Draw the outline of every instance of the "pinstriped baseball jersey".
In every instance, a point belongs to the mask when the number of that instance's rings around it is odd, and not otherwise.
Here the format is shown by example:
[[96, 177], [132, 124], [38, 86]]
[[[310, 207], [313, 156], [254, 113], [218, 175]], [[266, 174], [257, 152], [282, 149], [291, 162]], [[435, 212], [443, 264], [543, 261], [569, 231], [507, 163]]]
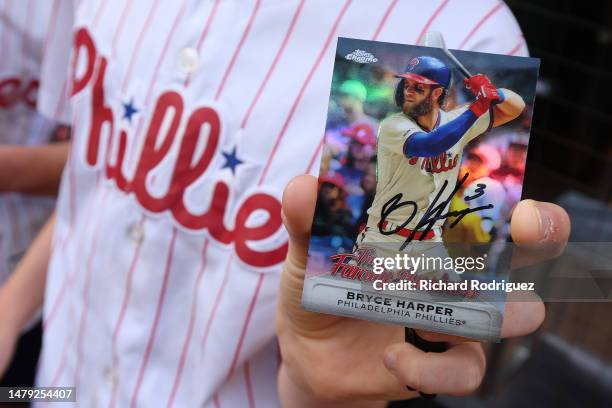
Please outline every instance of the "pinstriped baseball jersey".
[[[52, 19], [51, 4], [45, 1], [31, 0], [24, 1], [7, 0], [0, 3], [0, 144], [32, 145], [50, 142], [53, 123], [36, 112], [36, 101], [45, 39], [49, 30]], [[0, 284], [4, 281], [50, 214], [54, 201], [50, 198], [33, 197], [15, 193], [0, 193]]]
[[[49, 60], [48, 65], [56, 67], [54, 89], [44, 90], [39, 109], [47, 114], [71, 119], [74, 143], [61, 187], [45, 303], [45, 335], [38, 385], [76, 385], [82, 406], [208, 406], [212, 407], [277, 406], [276, 375], [280, 361], [274, 335], [274, 317], [280, 268], [287, 249], [286, 235], [281, 226], [279, 201], [283, 187], [296, 174], [314, 172], [318, 165], [337, 36], [414, 43], [428, 29], [442, 31], [451, 47], [461, 43], [485, 51], [508, 52], [524, 41], [510, 12], [493, 0], [470, 1], [469, 16], [464, 1], [271, 0], [107, 1], [64, 1], [61, 14], [74, 32], [52, 39], [57, 48], [50, 58], [67, 58], [64, 63]], [[62, 103], [62, 81], [69, 70], [70, 102]], [[65, 69], [71, 49], [71, 69]], [[480, 22], [496, 6], [498, 11]]]

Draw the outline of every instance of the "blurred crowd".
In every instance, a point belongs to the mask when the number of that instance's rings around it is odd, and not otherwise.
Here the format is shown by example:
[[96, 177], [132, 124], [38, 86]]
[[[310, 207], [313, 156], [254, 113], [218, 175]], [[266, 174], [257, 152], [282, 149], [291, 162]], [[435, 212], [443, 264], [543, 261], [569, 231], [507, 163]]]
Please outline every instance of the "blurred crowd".
[[[367, 211], [373, 200], [376, 187], [376, 137], [379, 120], [375, 117], [384, 117], [390, 108], [386, 106], [391, 97], [386, 90], [393, 89], [387, 84], [379, 84], [377, 80], [372, 87], [368, 89], [360, 80], [350, 79], [342, 82], [333, 93], [337, 96], [331, 99], [325, 138], [326, 142], [322, 157], [319, 181], [319, 190], [312, 232], [313, 236], [333, 237], [332, 247], [340, 245], [350, 248], [359, 229], [367, 220]], [[380, 81], [393, 80], [382, 75]]]
[[[335, 251], [351, 248], [357, 234], [367, 221], [367, 211], [373, 200], [376, 188], [376, 146], [379, 121], [397, 109], [391, 102], [396, 80], [391, 73], [372, 67], [364, 78], [340, 80], [335, 79], [330, 102], [325, 138], [325, 147], [322, 155], [318, 196], [312, 232], [314, 243], [322, 247], [331, 246]], [[469, 173], [463, 185], [452, 200], [449, 209], [453, 211], [493, 204], [493, 208], [471, 213], [452, 229], [446, 228], [445, 242], [461, 242], [484, 243], [508, 239], [510, 211], [520, 198], [527, 151], [527, 140], [530, 113], [515, 124], [502, 127], [474, 140], [465, 150], [460, 174], [460, 178]], [[475, 189], [485, 188], [485, 194], [474, 200], [465, 201], [463, 197], [475, 195]], [[457, 104], [459, 98], [454, 91], [449, 104]], [[446, 223], [452, 223], [452, 217]]]
[[[445, 242], [487, 243], [499, 240], [506, 240], [509, 236], [509, 222], [512, 209], [520, 199], [524, 174], [527, 151], [527, 139], [507, 135], [502, 144], [496, 144], [489, 143], [490, 138], [474, 146], [469, 146], [464, 153], [459, 179], [466, 177], [462, 187], [452, 199], [450, 207], [451, 211], [480, 207], [492, 204], [492, 208], [480, 210], [462, 218], [460, 222], [452, 228], [446, 228], [444, 236]], [[477, 196], [477, 189], [484, 189], [485, 194], [477, 198], [466, 201], [465, 198]], [[448, 218], [447, 225], [453, 222], [455, 218]]]

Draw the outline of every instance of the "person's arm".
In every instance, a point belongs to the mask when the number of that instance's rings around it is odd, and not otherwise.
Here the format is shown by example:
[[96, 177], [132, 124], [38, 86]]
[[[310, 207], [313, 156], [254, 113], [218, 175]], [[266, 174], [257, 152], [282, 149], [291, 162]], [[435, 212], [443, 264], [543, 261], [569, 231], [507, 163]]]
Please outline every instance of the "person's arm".
[[[287, 375], [287, 369], [284, 364], [281, 364], [278, 375], [277, 384], [280, 402], [282, 407], [289, 408], [310, 408], [310, 407], [325, 408], [383, 408], [387, 406], [388, 402], [384, 400], [365, 400], [359, 401], [355, 400], [333, 401], [325, 401], [315, 394], [302, 389]], [[342, 373], [338, 373], [338, 378], [342, 378]]]
[[57, 194], [63, 168], [67, 159], [69, 147], [69, 142], [62, 142], [43, 145], [0, 145], [0, 192], [14, 192], [37, 195], [53, 195]]
[[524, 101], [520, 95], [508, 89], [500, 89], [500, 94], [504, 94], [504, 101], [494, 106], [493, 111], [493, 115], [494, 119], [492, 127], [498, 127], [515, 119], [522, 113], [526, 106]]
[[44, 226], [11, 276], [0, 289], [0, 377], [5, 370], [12, 356], [14, 345], [22, 329], [35, 313], [42, 306], [45, 288], [46, 273], [50, 257], [52, 236], [56, 218], [52, 215]]
[[476, 121], [484, 112], [478, 115], [470, 109], [468, 109], [456, 118], [445, 124], [430, 132], [417, 132], [410, 135], [406, 140], [404, 146], [404, 155], [409, 158], [412, 157], [435, 157], [452, 147], [466, 134]]

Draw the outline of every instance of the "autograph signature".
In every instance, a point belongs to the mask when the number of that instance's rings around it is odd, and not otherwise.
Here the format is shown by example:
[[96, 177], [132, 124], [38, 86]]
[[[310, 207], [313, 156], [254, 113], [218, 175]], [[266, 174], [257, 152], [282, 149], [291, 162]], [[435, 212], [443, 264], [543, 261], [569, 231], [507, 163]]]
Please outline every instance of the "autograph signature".
[[[438, 201], [448, 185], [448, 180], [445, 180], [441, 188], [434, 199], [430, 204], [420, 221], [417, 224], [400, 248], [401, 251], [414, 239], [416, 234], [420, 234], [419, 240], [423, 240], [425, 236], [429, 233], [437, 221], [453, 216], [457, 217], [450, 226], [452, 229], [462, 218], [471, 213], [486, 209], [494, 208], [493, 204], [485, 205], [473, 208], [468, 208], [456, 211], [449, 211], [444, 214], [444, 209], [448, 206], [452, 198], [458, 190], [460, 190], [470, 173], [466, 173], [461, 180], [458, 181], [455, 187], [446, 199], [438, 204]], [[395, 234], [406, 227], [414, 218], [418, 210], [416, 202], [412, 201], [402, 201], [403, 193], [398, 193], [383, 205], [381, 212], [381, 220], [379, 226], [379, 232], [384, 235], [390, 235]], [[389, 231], [383, 231], [383, 225], [387, 217], [395, 211], [406, 206], [412, 206], [412, 212], [406, 221], [393, 230]], [[485, 194], [486, 184], [478, 184], [473, 195], [464, 197], [464, 201], [470, 201], [480, 197]]]

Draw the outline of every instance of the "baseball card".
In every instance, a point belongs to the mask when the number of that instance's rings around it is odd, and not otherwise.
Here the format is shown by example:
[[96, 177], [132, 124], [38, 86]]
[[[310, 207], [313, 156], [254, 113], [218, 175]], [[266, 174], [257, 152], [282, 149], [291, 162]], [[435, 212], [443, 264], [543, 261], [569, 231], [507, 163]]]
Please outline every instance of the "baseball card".
[[443, 41], [420, 46], [338, 38], [320, 168], [317, 200], [311, 235], [302, 304], [308, 310], [399, 325], [484, 340], [499, 340], [506, 296], [510, 291], [525, 289], [510, 282], [509, 223], [511, 212], [521, 196], [539, 65], [539, 59], [445, 49]]

